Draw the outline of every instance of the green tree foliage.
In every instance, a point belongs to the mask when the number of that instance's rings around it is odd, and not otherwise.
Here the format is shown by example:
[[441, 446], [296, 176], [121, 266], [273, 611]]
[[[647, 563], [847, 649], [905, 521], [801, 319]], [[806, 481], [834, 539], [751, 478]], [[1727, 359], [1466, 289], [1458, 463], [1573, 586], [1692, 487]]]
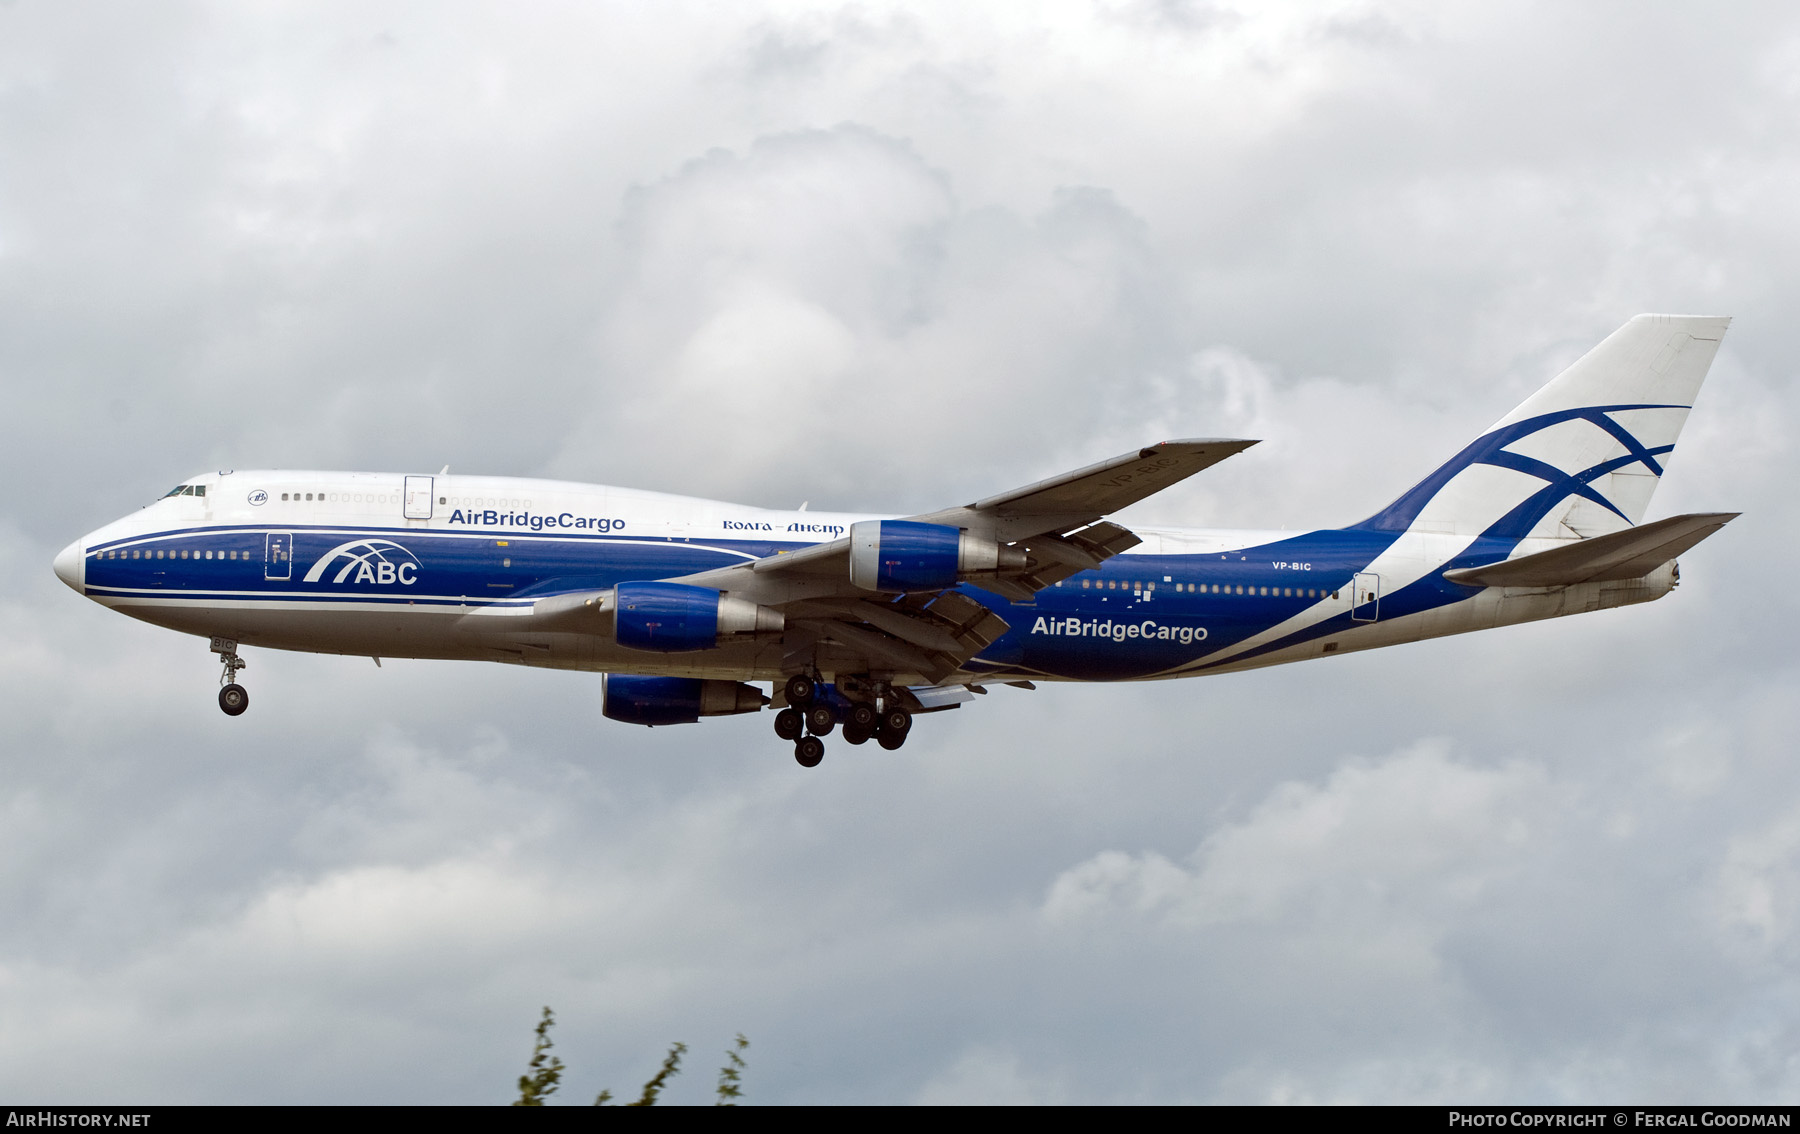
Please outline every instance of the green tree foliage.
[[[558, 1088], [564, 1067], [559, 1058], [550, 1054], [552, 1043], [549, 1032], [555, 1021], [551, 1010], [547, 1005], [535, 1031], [536, 1038], [527, 1074], [519, 1078], [520, 1097], [512, 1106], [541, 1106]], [[735, 1106], [742, 1095], [741, 1076], [747, 1065], [742, 1055], [749, 1045], [747, 1038], [739, 1032], [733, 1048], [726, 1051], [727, 1061], [719, 1072], [715, 1106]], [[688, 1049], [684, 1042], [676, 1042], [670, 1049], [657, 1073], [645, 1084], [639, 1098], [627, 1106], [655, 1106], [668, 1081], [679, 1072], [681, 1059]], [[611, 1090], [602, 1090], [593, 1105], [601, 1106], [610, 1104], [613, 1098]]]
[[749, 1040], [740, 1032], [736, 1037], [734, 1048], [726, 1052], [727, 1062], [720, 1072], [716, 1090], [717, 1098], [715, 1106], [735, 1106], [742, 1093], [741, 1086], [741, 1073], [747, 1065], [741, 1055], [749, 1047]]
[[[678, 1073], [680, 1060], [687, 1049], [685, 1044], [679, 1041], [674, 1043], [658, 1071], [645, 1085], [639, 1099], [627, 1106], [651, 1106], [655, 1105], [662, 1090], [670, 1077]], [[597, 1098], [596, 1105], [602, 1105]], [[603, 1091], [603, 1095], [611, 1094]]]
[[563, 1069], [560, 1059], [548, 1053], [553, 1045], [548, 1033], [554, 1022], [551, 1008], [546, 1005], [535, 1031], [536, 1038], [533, 1053], [528, 1065], [528, 1073], [519, 1078], [520, 1098], [512, 1104], [518, 1106], [543, 1106], [547, 1098], [557, 1090]]

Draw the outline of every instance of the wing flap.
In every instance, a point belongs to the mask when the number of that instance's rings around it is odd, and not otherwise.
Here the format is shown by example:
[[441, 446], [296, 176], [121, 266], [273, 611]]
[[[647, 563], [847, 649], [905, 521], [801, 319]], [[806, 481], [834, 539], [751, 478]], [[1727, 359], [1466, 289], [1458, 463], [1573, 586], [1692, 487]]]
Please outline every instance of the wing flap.
[[817, 600], [794, 604], [787, 611], [789, 625], [812, 637], [883, 662], [887, 668], [918, 673], [933, 683], [941, 682], [1006, 632], [1008, 623], [984, 605], [955, 591], [934, 595], [911, 595], [888, 603], [872, 599], [846, 600]]
[[1105, 560], [1141, 543], [1141, 538], [1115, 523], [1101, 522], [1062, 536], [1051, 534], [1035, 536], [1018, 544], [1027, 554], [1029, 566], [1025, 570], [1008, 572], [974, 581], [976, 586], [1017, 602], [1030, 601], [1040, 591], [1064, 579], [1097, 566]]
[[1584, 539], [1571, 545], [1492, 564], [1443, 572], [1445, 578], [1461, 585], [1539, 587], [1639, 578], [1683, 553], [1723, 527], [1740, 513], [1706, 513], [1678, 516], [1622, 531]]

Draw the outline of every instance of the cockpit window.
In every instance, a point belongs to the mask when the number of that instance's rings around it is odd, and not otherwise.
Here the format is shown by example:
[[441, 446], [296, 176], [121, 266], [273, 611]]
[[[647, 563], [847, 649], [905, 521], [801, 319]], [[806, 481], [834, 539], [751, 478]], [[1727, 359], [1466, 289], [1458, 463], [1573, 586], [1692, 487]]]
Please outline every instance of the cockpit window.
[[189, 485], [178, 485], [165, 494], [165, 498], [188, 494], [192, 494], [193, 486]]

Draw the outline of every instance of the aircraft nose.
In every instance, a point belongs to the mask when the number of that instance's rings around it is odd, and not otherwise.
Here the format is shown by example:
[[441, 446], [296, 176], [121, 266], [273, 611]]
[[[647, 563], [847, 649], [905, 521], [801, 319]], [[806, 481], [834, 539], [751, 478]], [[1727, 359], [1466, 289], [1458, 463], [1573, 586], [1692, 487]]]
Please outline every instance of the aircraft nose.
[[63, 549], [54, 559], [53, 568], [57, 576], [67, 585], [79, 593], [83, 593], [85, 558], [81, 540], [76, 540]]

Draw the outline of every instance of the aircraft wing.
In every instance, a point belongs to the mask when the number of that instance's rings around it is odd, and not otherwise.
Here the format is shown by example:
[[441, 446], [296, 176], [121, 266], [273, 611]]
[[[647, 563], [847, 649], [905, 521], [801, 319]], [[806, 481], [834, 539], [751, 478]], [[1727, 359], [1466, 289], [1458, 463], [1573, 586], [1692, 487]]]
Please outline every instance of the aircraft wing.
[[[985, 605], [949, 587], [898, 594], [871, 592], [851, 584], [851, 537], [668, 581], [711, 588], [782, 612], [786, 621], [784, 666], [917, 673], [934, 685], [1007, 631], [1008, 624]], [[1141, 543], [1128, 529], [1103, 519], [1105, 514], [1135, 503], [1256, 443], [1252, 440], [1192, 439], [1165, 442], [960, 507], [907, 517], [908, 521], [956, 528], [1016, 550], [1015, 564], [971, 580], [976, 586], [1016, 601], [1028, 601], [1040, 590]]]
[[1617, 532], [1583, 539], [1551, 550], [1486, 565], [1445, 571], [1445, 579], [1467, 586], [1495, 586], [1544, 587], [1639, 578], [1698, 544], [1740, 513], [1709, 513], [1677, 516]]
[[1005, 543], [1048, 532], [1062, 532], [1094, 521], [1137, 502], [1259, 442], [1239, 439], [1184, 439], [1154, 445], [957, 508], [911, 517], [917, 521], [958, 527]]

